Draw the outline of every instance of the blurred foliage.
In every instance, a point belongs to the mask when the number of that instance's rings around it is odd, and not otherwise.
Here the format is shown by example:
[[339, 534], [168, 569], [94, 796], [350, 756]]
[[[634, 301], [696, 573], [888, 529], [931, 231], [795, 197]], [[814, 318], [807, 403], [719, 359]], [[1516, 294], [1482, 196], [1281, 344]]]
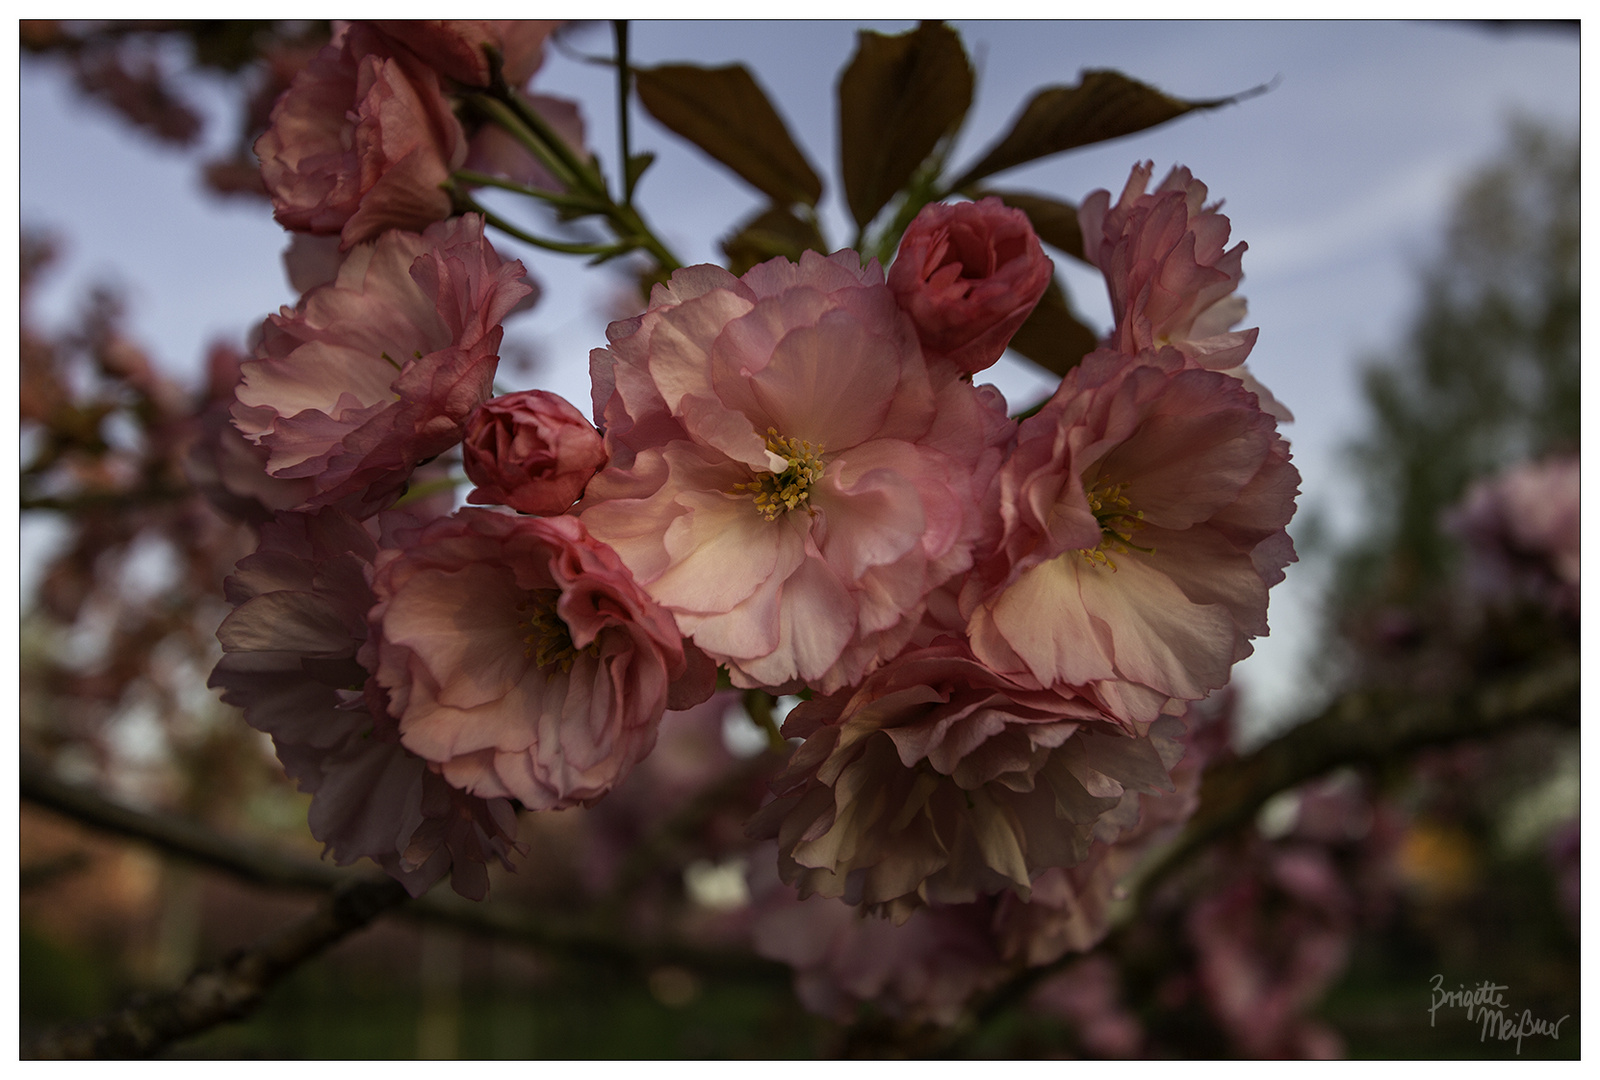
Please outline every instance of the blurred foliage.
[[1371, 425], [1351, 449], [1368, 499], [1369, 531], [1343, 555], [1333, 595], [1344, 612], [1380, 600], [1415, 604], [1446, 583], [1453, 566], [1453, 542], [1438, 528], [1441, 513], [1459, 500], [1472, 480], [1519, 461], [1578, 448], [1580, 411], [1580, 163], [1578, 138], [1522, 120], [1513, 123], [1503, 155], [1465, 184], [1449, 219], [1442, 248], [1420, 273], [1421, 300], [1404, 342], [1393, 355], [1368, 360], [1363, 380]]

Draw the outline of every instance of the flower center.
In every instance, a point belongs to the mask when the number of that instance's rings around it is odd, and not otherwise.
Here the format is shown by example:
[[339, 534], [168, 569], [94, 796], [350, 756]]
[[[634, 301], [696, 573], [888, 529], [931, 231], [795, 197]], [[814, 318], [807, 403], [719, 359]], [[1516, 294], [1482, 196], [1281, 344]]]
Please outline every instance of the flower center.
[[1091, 565], [1105, 565], [1115, 573], [1117, 566], [1108, 553], [1126, 554], [1131, 550], [1153, 553], [1154, 549], [1137, 545], [1132, 542], [1132, 533], [1144, 527], [1143, 512], [1134, 510], [1125, 492], [1129, 485], [1125, 483], [1112, 483], [1102, 480], [1087, 492], [1089, 506], [1102, 530], [1102, 538], [1098, 546], [1078, 550]]
[[823, 475], [822, 446], [814, 447], [808, 442], [780, 436], [775, 429], [769, 428], [765, 449], [788, 462], [783, 470], [765, 474], [747, 483], [735, 485], [729, 494], [751, 494], [759, 513], [769, 521], [804, 505], [809, 513], [816, 512], [808, 505], [811, 486]]
[[528, 613], [519, 626], [524, 632], [525, 656], [532, 659], [538, 668], [548, 670], [558, 667], [564, 673], [570, 672], [573, 663], [580, 651], [593, 656], [598, 656], [598, 642], [593, 642], [583, 650], [576, 649], [567, 626], [557, 613], [556, 605], [562, 593], [556, 589], [533, 590], [517, 607], [517, 611]]

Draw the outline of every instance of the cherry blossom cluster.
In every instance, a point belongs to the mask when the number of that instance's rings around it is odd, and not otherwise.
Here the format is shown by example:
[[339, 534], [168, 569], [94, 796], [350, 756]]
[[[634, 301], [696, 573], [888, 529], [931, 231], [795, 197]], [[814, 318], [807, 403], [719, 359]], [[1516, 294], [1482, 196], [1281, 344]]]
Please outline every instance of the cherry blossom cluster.
[[[1298, 484], [1272, 401], [1243, 368], [1256, 331], [1237, 332], [1242, 244], [1226, 248], [1229, 226], [1184, 168], [1149, 191], [1150, 165], [1138, 166], [1118, 199], [1097, 191], [1081, 207], [1085, 256], [1105, 273], [1117, 325], [1032, 416], [1013, 418], [1001, 393], [972, 379], [997, 361], [1050, 284], [1053, 268], [1026, 216], [997, 199], [928, 205], [910, 224], [888, 272], [850, 250], [768, 261], [739, 276], [709, 264], [677, 270], [590, 355], [594, 425], [570, 403], [538, 389], [492, 396], [504, 319], [534, 294], [520, 263], [503, 259], [441, 185], [472, 155], [494, 156], [490, 126], [468, 139], [448, 96], [501, 75], [522, 82], [537, 68], [543, 27], [369, 23], [347, 26], [283, 95], [257, 148], [281, 224], [338, 240], [338, 261], [266, 325], [236, 389], [219, 485], [265, 506], [260, 545], [230, 579], [217, 684], [275, 744], [288, 772], [312, 797], [311, 828], [341, 863], [368, 856], [418, 893], [448, 872], [458, 892], [485, 895], [488, 864], [516, 853], [515, 809], [556, 810], [599, 801], [651, 752], [664, 713], [707, 701], [717, 685], [805, 697], [782, 728], [795, 749], [749, 835], [771, 842], [788, 905], [837, 900], [914, 924], [930, 950], [970, 936], [973, 956], [1041, 963], [1102, 935], [1113, 886], [1139, 852], [1192, 811], [1201, 752], [1189, 717], [1266, 630], [1267, 593], [1295, 556], [1287, 532]], [[465, 508], [421, 494], [431, 462], [458, 447], [471, 490]], [[781, 911], [762, 935], [777, 955], [785, 946]], [[858, 971], [856, 997], [883, 987]]]

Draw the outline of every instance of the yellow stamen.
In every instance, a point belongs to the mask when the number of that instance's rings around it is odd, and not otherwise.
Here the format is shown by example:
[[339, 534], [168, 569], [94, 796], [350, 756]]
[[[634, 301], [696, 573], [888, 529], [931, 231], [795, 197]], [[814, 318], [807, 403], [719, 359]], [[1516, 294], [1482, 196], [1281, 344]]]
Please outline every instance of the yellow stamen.
[[1143, 512], [1134, 510], [1125, 492], [1129, 484], [1101, 482], [1086, 492], [1090, 508], [1101, 528], [1102, 538], [1098, 546], [1078, 550], [1089, 564], [1108, 566], [1114, 573], [1118, 567], [1107, 552], [1124, 555], [1133, 550], [1152, 554], [1154, 549], [1137, 545], [1132, 542], [1132, 533], [1144, 527]]
[[822, 447], [800, 440], [780, 436], [775, 429], [769, 428], [765, 449], [787, 461], [787, 466], [783, 471], [769, 473], [749, 482], [735, 485], [728, 494], [750, 493], [758, 511], [769, 522], [783, 514], [802, 506], [810, 513], [816, 512], [808, 505], [811, 486], [820, 479], [823, 470]]
[[598, 657], [598, 642], [593, 642], [582, 650], [576, 650], [568, 627], [557, 613], [556, 604], [562, 594], [557, 589], [545, 589], [532, 591], [526, 599], [516, 605], [516, 611], [529, 613], [520, 626], [525, 631], [525, 656], [534, 660], [536, 666], [544, 670], [558, 668], [564, 673], [570, 672], [579, 651]]

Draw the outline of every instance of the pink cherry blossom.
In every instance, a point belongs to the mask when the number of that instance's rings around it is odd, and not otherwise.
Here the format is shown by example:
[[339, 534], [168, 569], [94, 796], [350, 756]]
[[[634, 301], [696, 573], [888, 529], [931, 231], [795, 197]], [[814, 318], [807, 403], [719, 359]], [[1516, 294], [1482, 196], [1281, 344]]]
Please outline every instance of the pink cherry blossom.
[[409, 49], [362, 22], [346, 26], [296, 77], [272, 110], [269, 128], [254, 145], [277, 220], [288, 229], [339, 235], [345, 249], [394, 227], [418, 231], [451, 215], [451, 198], [440, 186], [463, 161], [468, 147], [462, 129], [442, 91], [438, 74]]
[[470, 503], [502, 504], [524, 513], [541, 515], [562, 514], [576, 502], [591, 477], [605, 464], [606, 458], [600, 435], [572, 404], [555, 394], [537, 389], [492, 398], [469, 416], [463, 451], [465, 473], [477, 485], [466, 499]]
[[460, 441], [468, 414], [489, 397], [502, 331], [499, 322], [528, 291], [520, 262], [504, 262], [484, 238], [482, 218], [469, 215], [433, 225], [423, 235], [394, 231], [350, 251], [333, 282], [310, 290], [296, 308], [268, 318], [255, 360], [245, 362], [232, 417], [242, 434], [269, 451], [267, 471], [276, 478], [312, 480], [316, 492], [307, 505], [338, 505], [364, 518], [399, 495], [413, 467]]
[[259, 524], [271, 521], [276, 512], [300, 505], [315, 494], [314, 482], [304, 479], [278, 479], [267, 474], [268, 451], [248, 441], [232, 424], [230, 414], [240, 376], [241, 355], [230, 346], [214, 345], [208, 353], [208, 400], [195, 422], [194, 438], [183, 462], [185, 475], [213, 506], [229, 517]]
[[418, 896], [448, 871], [456, 892], [480, 900], [488, 891], [487, 863], [492, 859], [506, 864], [515, 842], [516, 818], [507, 799], [480, 799], [449, 787], [425, 761], [401, 746], [395, 721], [363, 689], [369, 674], [357, 657], [367, 637], [367, 613], [374, 599], [367, 579], [379, 547], [366, 529], [340, 511], [330, 508], [311, 513], [283, 513], [262, 528], [260, 549], [242, 561], [224, 586], [234, 609], [217, 633], [225, 651], [208, 684], [223, 689], [223, 701], [243, 707], [246, 722], [271, 736], [285, 770], [301, 791], [311, 794], [310, 829], [342, 866], [369, 857]]
[[902, 922], [916, 907], [929, 903], [966, 903], [1008, 889], [1026, 898], [1040, 871], [1082, 863], [1102, 816], [1118, 807], [1126, 791], [1171, 791], [1167, 767], [1150, 737], [1133, 735], [1085, 700], [1014, 680], [984, 667], [961, 643], [948, 640], [910, 650], [866, 678], [860, 687], [804, 702], [786, 719], [784, 734], [805, 739], [773, 786], [778, 797], [751, 821], [751, 835], [778, 838], [783, 880], [799, 886], [801, 897], [815, 893], [883, 909]]
[[926, 205], [906, 230], [887, 280], [901, 307], [910, 315], [925, 350], [931, 355], [945, 357], [968, 375], [997, 362], [1013, 335], [1030, 314], [1052, 279], [1053, 263], [1045, 255], [1027, 215], [991, 196], [978, 202]]
[[847, 250], [827, 258], [808, 252], [797, 265], [780, 258], [753, 268], [742, 279], [711, 265], [682, 269], [655, 291], [646, 314], [609, 327], [610, 347], [591, 353], [596, 416], [603, 424], [611, 465], [591, 482], [579, 511], [592, 534], [614, 547], [644, 588], [675, 615], [680, 628], [745, 687], [805, 682], [821, 692], [837, 691], [904, 646], [932, 589], [967, 568], [984, 522], [976, 508], [1012, 428], [994, 396], [980, 395], [946, 362], [928, 362], [878, 269]]
[[703, 701], [714, 688], [714, 668], [701, 657], [689, 654], [670, 617], [637, 587], [621, 562], [571, 517], [527, 518], [487, 510], [465, 509], [425, 527], [405, 548], [380, 555], [374, 578], [373, 635], [363, 656], [384, 691], [405, 747], [434, 763], [449, 783], [481, 798], [513, 797], [530, 809], [560, 808], [590, 803], [611, 789], [652, 748], [664, 709]]
[[1173, 791], [1125, 792], [1119, 804], [1100, 817], [1086, 858], [1073, 867], [1048, 869], [1034, 878], [1030, 896], [1025, 902], [1014, 894], [1001, 895], [992, 923], [1001, 956], [1033, 966], [1051, 963], [1069, 952], [1085, 952], [1097, 945], [1109, 930], [1114, 902], [1121, 897], [1128, 877], [1148, 854], [1173, 838], [1198, 807], [1201, 772], [1214, 750], [1212, 733], [1206, 729], [1216, 722], [1210, 710], [1192, 705], [1184, 719], [1163, 715], [1150, 726], [1150, 741], [1170, 775]]
[[995, 555], [970, 579], [963, 597], [974, 652], [994, 668], [1084, 695], [1110, 714], [1139, 725], [1153, 721], [1171, 702], [1196, 700], [1227, 682], [1232, 664], [1251, 652], [1250, 638], [1267, 633], [1267, 593], [1295, 554], [1285, 528], [1293, 513], [1298, 477], [1274, 421], [1236, 378], [1190, 367], [1175, 349], [1129, 358], [1101, 349], [1070, 372], [1045, 407], [1019, 427], [1017, 446], [1000, 477], [1004, 534]]
[[1080, 206], [1079, 215], [1086, 259], [1102, 270], [1110, 292], [1115, 325], [1109, 345], [1129, 356], [1170, 345], [1203, 367], [1220, 371], [1242, 365], [1256, 340], [1257, 330], [1231, 332], [1246, 313], [1244, 298], [1233, 295], [1242, 277], [1241, 263], [1247, 244], [1226, 248], [1231, 226], [1227, 217], [1204, 205], [1208, 189], [1184, 167], [1175, 167], [1152, 193], [1145, 193], [1154, 166], [1149, 161], [1135, 166], [1116, 206], [1110, 206], [1110, 194], [1104, 188], [1091, 193]]

